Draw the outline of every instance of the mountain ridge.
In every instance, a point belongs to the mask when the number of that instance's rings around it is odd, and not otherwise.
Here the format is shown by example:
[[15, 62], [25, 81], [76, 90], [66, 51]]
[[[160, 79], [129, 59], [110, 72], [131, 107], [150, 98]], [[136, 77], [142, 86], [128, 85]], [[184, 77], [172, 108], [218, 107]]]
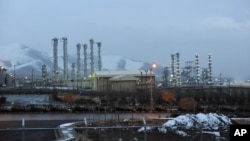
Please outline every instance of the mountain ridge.
[[[32, 72], [38, 76], [40, 75], [41, 77], [41, 69], [43, 64], [46, 64], [50, 76], [52, 75], [53, 67], [53, 57], [49, 55], [49, 53], [41, 51], [39, 51], [35, 49], [19, 43], [15, 43], [13, 44], [6, 45], [4, 46], [0, 46], [1, 51], [0, 60], [0, 66], [2, 66], [6, 68], [8, 73], [9, 72], [13, 72], [13, 74], [15, 70], [16, 75], [30, 75], [31, 73]], [[126, 57], [117, 55], [103, 55], [101, 56], [102, 60], [102, 70], [138, 70], [145, 70], [149, 68], [150, 68], [150, 63], [134, 60], [136, 59], [130, 59]], [[76, 52], [72, 54], [68, 54], [68, 63], [69, 77], [71, 73], [71, 64], [77, 62], [77, 51], [74, 51]], [[60, 74], [62, 74], [63, 70], [63, 56], [59, 54], [58, 61], [58, 66]], [[83, 73], [83, 56], [81, 53], [81, 73]], [[97, 56], [95, 56], [94, 59], [95, 65], [95, 69], [97, 69]], [[156, 71], [157, 72], [163, 68], [159, 65]], [[90, 67], [89, 63], [90, 64], [88, 59], [88, 70]]]

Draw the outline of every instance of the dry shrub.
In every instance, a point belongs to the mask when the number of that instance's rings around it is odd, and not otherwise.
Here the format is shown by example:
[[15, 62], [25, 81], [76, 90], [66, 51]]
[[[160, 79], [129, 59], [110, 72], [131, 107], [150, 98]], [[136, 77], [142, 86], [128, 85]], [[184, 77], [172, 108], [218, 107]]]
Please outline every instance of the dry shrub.
[[196, 108], [197, 104], [197, 103], [193, 97], [183, 97], [185, 98], [181, 98], [179, 102], [179, 108], [183, 109], [184, 110], [191, 110], [195, 108]]
[[76, 98], [76, 95], [74, 94], [69, 93], [65, 93], [63, 99], [64, 102], [69, 103], [75, 102]]
[[166, 91], [162, 96], [162, 98], [165, 102], [170, 103], [174, 101], [175, 99], [175, 95], [173, 93]]

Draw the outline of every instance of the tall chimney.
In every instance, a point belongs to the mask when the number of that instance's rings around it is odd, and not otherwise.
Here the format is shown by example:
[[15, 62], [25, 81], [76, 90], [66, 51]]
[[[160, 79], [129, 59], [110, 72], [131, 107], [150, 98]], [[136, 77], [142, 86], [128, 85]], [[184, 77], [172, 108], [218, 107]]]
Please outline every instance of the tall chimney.
[[84, 53], [84, 77], [87, 78], [87, 44], [84, 44], [83, 46], [84, 50], [83, 55]]
[[59, 74], [58, 69], [58, 51], [57, 53], [58, 39], [56, 38], [54, 38], [52, 39], [53, 43], [53, 56], [54, 68], [53, 72], [54, 82], [58, 82], [58, 72]]
[[67, 38], [65, 37], [62, 38], [63, 42], [63, 54], [64, 68], [64, 72], [63, 77], [64, 75], [63, 79], [64, 77], [64, 82], [67, 82], [68, 78], [68, 61], [67, 46]]
[[90, 39], [90, 58], [91, 72], [91, 76], [94, 72], [94, 46], [93, 48], [94, 44], [94, 40], [92, 39]]
[[81, 78], [80, 74], [81, 62], [80, 64], [81, 59], [80, 54], [81, 44], [79, 43], [75, 46], [77, 46], [77, 81]]
[[98, 69], [100, 72], [102, 67], [101, 54], [101, 42], [99, 42], [97, 43], [98, 49]]

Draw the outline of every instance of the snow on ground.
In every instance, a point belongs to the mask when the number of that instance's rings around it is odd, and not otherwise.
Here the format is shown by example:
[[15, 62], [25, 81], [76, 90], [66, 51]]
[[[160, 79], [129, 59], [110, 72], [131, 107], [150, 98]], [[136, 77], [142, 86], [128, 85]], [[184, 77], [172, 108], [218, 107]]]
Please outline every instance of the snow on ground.
[[[204, 133], [208, 133], [218, 137], [220, 134], [219, 129], [224, 129], [228, 126], [232, 124], [231, 119], [224, 115], [222, 115], [215, 113], [210, 113], [206, 114], [202, 113], [197, 113], [199, 114], [191, 114], [181, 115], [173, 119], [171, 119], [169, 120], [160, 127], [159, 126], [158, 131], [162, 133], [167, 133], [169, 129], [170, 130], [176, 134], [183, 137], [187, 136], [191, 136], [189, 134], [184, 131], [186, 130], [203, 130]], [[147, 126], [145, 131], [149, 131], [153, 129], [152, 128]], [[141, 132], [145, 130], [145, 128], [143, 127], [139, 129], [138, 132]]]
[[76, 135], [74, 128], [74, 123], [67, 123], [60, 125], [58, 130], [59, 138], [55, 141], [69, 141], [74, 139], [75, 137], [75, 133]]
[[29, 104], [41, 104], [48, 103], [49, 101], [49, 95], [48, 95], [44, 94], [46, 95], [3, 95], [6, 97], [6, 101], [14, 104], [28, 105]]
[[163, 124], [163, 127], [179, 128], [186, 129], [201, 129], [214, 130], [218, 130], [220, 126], [221, 127], [226, 126], [232, 124], [231, 120], [227, 117], [224, 115], [219, 115], [215, 113], [211, 113], [207, 114], [200, 113], [195, 115], [193, 114], [181, 115], [177, 117], [174, 119], [170, 120]]

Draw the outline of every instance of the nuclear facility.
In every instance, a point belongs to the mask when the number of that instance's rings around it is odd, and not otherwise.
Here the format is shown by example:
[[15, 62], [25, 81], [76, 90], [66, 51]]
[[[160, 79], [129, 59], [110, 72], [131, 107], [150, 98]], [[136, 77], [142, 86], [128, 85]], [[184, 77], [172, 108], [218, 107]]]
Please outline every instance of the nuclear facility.
[[[87, 88], [85, 87], [93, 88], [97, 83], [96, 76], [97, 72], [102, 72], [102, 63], [101, 48], [102, 44], [101, 42], [97, 42], [92, 38], [89, 39], [88, 43], [76, 43], [76, 58], [75, 62], [71, 62], [71, 69], [68, 68], [69, 61], [68, 60], [68, 40], [66, 36], [61, 38], [52, 38], [53, 52], [53, 73], [52, 84], [55, 86], [70, 86], [74, 87], [77, 86]], [[200, 66], [200, 58], [201, 56], [197, 53], [194, 54], [193, 60], [183, 63], [184, 67], [181, 66], [181, 54], [178, 52], [170, 55], [171, 62], [170, 67], [166, 67], [167, 70], [164, 70], [163, 74], [165, 83], [169, 87], [197, 86], [212, 85], [214, 84], [214, 80], [212, 74], [212, 55], [208, 53], [207, 62], [207, 66], [203, 67]], [[63, 54], [59, 56], [63, 56], [63, 70], [59, 70], [58, 63], [58, 51], [59, 41], [62, 41]], [[42, 68], [42, 75], [43, 85], [48, 79], [48, 71], [45, 65]]]
[[[68, 41], [67, 37], [63, 37], [61, 38], [54, 38], [52, 39], [53, 51], [53, 84], [56, 85], [71, 86], [78, 85], [76, 86], [81, 85], [81, 86], [87, 83], [91, 86], [91, 78], [95, 71], [95, 67], [99, 71], [101, 71], [102, 67], [101, 52], [101, 42], [94, 42], [94, 39], [90, 39], [89, 42], [90, 49], [88, 53], [87, 43], [82, 45], [80, 43], [76, 44], [76, 49], [77, 55], [76, 64], [75, 62], [71, 64], [71, 77], [69, 77], [69, 73], [68, 64], [69, 63], [68, 58], [68, 51], [67, 53], [68, 47]], [[58, 41], [61, 41], [63, 46], [63, 70], [61, 75], [61, 73], [58, 66]], [[46, 75], [48, 74], [46, 66], [44, 66], [46, 65], [42, 66], [42, 74], [43, 80], [46, 80], [48, 76]], [[97, 57], [95, 57], [95, 48], [97, 48]], [[81, 49], [83, 46], [83, 54], [81, 55]], [[90, 66], [90, 70], [88, 70], [88, 66]], [[83, 62], [81, 57], [82, 55], [83, 57]], [[82, 65], [83, 63], [83, 67], [82, 69]], [[94, 59], [97, 58], [97, 60]]]
[[[68, 41], [66, 37], [52, 39], [53, 49], [53, 61], [54, 65], [53, 74], [53, 85], [74, 86], [78, 86], [93, 87], [93, 78], [96, 71], [102, 71], [101, 42], [96, 42], [91, 38], [89, 41], [89, 45], [85, 43], [84, 44], [76, 43], [76, 50], [77, 53], [76, 58], [76, 62], [71, 63], [71, 77], [69, 78], [68, 64], [68, 60], [67, 47]], [[181, 67], [181, 55], [179, 52], [171, 54], [171, 67], [168, 67], [168, 69], [171, 69], [164, 72], [169, 72], [167, 77], [169, 78], [164, 79], [168, 85], [168, 86], [172, 87], [193, 86], [205, 85], [209, 85], [213, 84], [212, 71], [212, 55], [208, 54], [207, 60], [208, 63], [206, 67], [200, 68], [200, 56], [198, 53], [194, 54], [194, 58], [193, 61], [186, 61], [184, 67]], [[58, 40], [62, 41], [63, 49], [63, 71], [58, 70]], [[42, 66], [44, 80], [48, 79], [45, 70], [47, 70], [46, 66]], [[84, 50], [81, 53], [81, 48]]]
[[163, 74], [165, 83], [168, 87], [174, 87], [191, 86], [210, 85], [214, 84], [213, 83], [212, 68], [212, 55], [210, 54], [208, 54], [208, 64], [206, 67], [202, 68], [200, 66], [200, 56], [197, 52], [194, 56], [194, 60], [192, 61], [187, 61], [185, 62], [185, 66], [181, 68], [180, 61], [180, 53], [174, 53], [176, 54], [171, 54], [171, 67], [166, 67], [164, 71], [165, 74]]

